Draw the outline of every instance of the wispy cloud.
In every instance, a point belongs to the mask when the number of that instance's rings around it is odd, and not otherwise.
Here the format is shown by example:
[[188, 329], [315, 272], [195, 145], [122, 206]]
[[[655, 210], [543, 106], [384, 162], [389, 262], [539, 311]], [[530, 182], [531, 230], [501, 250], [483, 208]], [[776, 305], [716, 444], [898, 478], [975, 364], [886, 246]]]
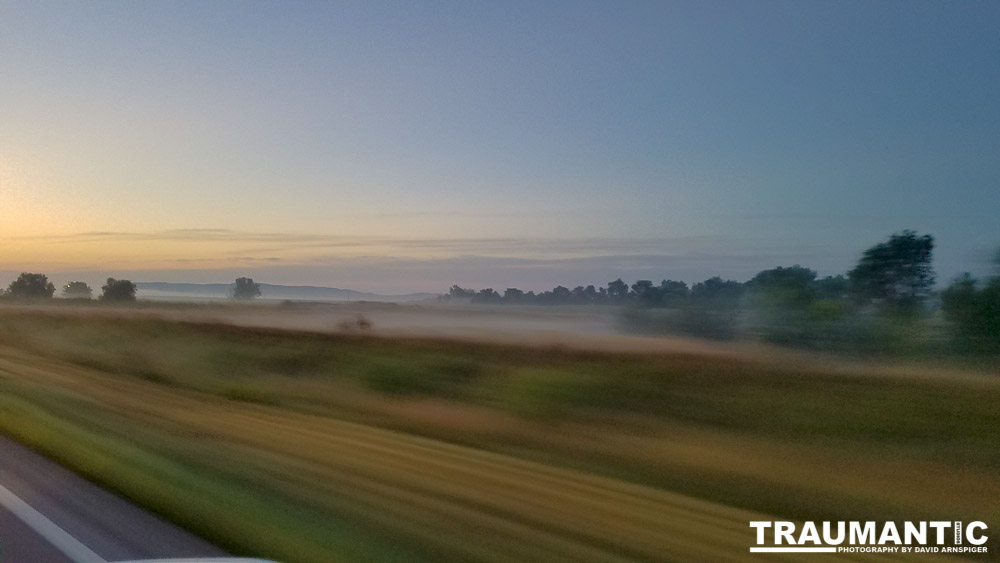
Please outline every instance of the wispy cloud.
[[314, 252], [352, 250], [352, 255], [366, 254], [403, 257], [431, 253], [439, 257], [452, 256], [480, 255], [498, 257], [575, 257], [614, 254], [642, 254], [651, 253], [684, 254], [694, 248], [730, 246], [738, 241], [720, 237], [628, 238], [598, 237], [576, 238], [524, 238], [510, 237], [488, 238], [411, 238], [365, 237], [301, 233], [248, 232], [224, 229], [205, 228], [201, 229], [181, 229], [147, 232], [120, 232], [102, 231], [48, 236], [22, 237], [18, 240], [59, 245], [105, 243], [146, 243], [161, 242], [196, 245], [221, 244], [234, 251], [245, 250], [241, 255], [248, 259], [261, 260], [260, 254], [276, 254], [307, 251]]
[[202, 264], [218, 266], [220, 263], [237, 264], [263, 264], [268, 265], [279, 264], [289, 262], [285, 259], [277, 257], [257, 257], [236, 256], [232, 257], [210, 258], [181, 258], [170, 260], [170, 262], [187, 265], [196, 264]]

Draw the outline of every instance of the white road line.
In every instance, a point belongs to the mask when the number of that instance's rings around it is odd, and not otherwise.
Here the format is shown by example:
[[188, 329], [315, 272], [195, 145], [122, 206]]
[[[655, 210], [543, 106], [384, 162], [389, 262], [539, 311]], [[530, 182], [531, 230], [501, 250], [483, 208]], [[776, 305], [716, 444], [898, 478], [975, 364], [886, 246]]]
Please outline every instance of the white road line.
[[21, 520], [28, 526], [76, 563], [108, 563], [106, 561], [53, 522], [19, 498], [6, 488], [0, 485], [0, 504]]

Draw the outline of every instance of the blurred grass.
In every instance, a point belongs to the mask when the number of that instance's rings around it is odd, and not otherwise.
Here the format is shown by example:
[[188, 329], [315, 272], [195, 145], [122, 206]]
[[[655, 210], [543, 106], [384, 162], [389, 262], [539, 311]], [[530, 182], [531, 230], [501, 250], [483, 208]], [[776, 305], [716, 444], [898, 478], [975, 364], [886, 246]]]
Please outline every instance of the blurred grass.
[[[910, 376], [731, 357], [626, 355], [465, 343], [315, 334], [158, 320], [3, 310], [0, 319], [0, 429], [236, 551], [290, 561], [357, 560], [494, 560], [729, 559], [743, 556], [750, 541], [744, 509], [800, 518], [997, 519], [1000, 455], [1000, 378], [946, 373]], [[686, 509], [719, 514], [713, 525], [685, 526]], [[713, 503], [667, 495], [667, 490], [732, 506], [728, 512]], [[614, 531], [606, 519], [637, 521]]]

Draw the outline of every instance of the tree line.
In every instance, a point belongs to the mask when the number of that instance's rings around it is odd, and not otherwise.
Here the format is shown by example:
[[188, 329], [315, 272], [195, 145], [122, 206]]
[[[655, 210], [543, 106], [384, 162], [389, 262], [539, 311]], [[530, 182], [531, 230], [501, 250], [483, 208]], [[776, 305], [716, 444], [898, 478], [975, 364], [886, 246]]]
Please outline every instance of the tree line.
[[[56, 289], [45, 274], [24, 272], [4, 290], [0, 289], [0, 297], [18, 300], [38, 300], [53, 299]], [[108, 277], [97, 299], [107, 301], [128, 302], [136, 300], [137, 285], [129, 280], [120, 280]], [[238, 300], [248, 301], [260, 296], [261, 292], [259, 284], [247, 277], [239, 277], [235, 281], [229, 297]], [[93, 298], [93, 289], [84, 281], [73, 281], [62, 287], [61, 294], [63, 298], [70, 299], [89, 300]]]
[[592, 285], [569, 288], [561, 286], [539, 293], [508, 287], [502, 295], [492, 288], [474, 290], [452, 285], [443, 301], [465, 301], [476, 304], [531, 304], [544, 305], [589, 304], [632, 305], [654, 308], [669, 308], [691, 303], [710, 305], [736, 304], [749, 292], [766, 292], [790, 305], [803, 303], [817, 299], [852, 299], [857, 302], [876, 301], [886, 305], [901, 306], [918, 305], [929, 295], [934, 282], [931, 259], [934, 244], [932, 235], [918, 236], [914, 231], [904, 231], [867, 250], [855, 268], [845, 275], [829, 276], [818, 280], [816, 271], [801, 266], [779, 267], [762, 271], [746, 282], [726, 280], [716, 276], [690, 286], [685, 282], [666, 279], [657, 284], [650, 280], [639, 280], [630, 285], [619, 278], [601, 287]]
[[502, 294], [491, 288], [475, 290], [453, 285], [441, 300], [477, 304], [556, 305], [623, 305], [628, 328], [656, 332], [672, 332], [723, 339], [749, 336], [786, 344], [848, 348], [921, 346], [933, 340], [930, 320], [940, 312], [953, 330], [947, 337], [967, 347], [1000, 352], [1000, 253], [997, 258], [998, 274], [983, 281], [966, 274], [938, 293], [934, 292], [935, 277], [932, 266], [934, 237], [907, 230], [895, 234], [866, 250], [853, 268], [844, 274], [819, 278], [814, 270], [798, 265], [763, 270], [744, 283], [715, 276], [689, 287], [685, 282], [666, 279], [657, 284], [650, 280], [639, 280], [629, 285], [620, 278], [601, 286], [558, 287], [539, 293], [508, 287]]
[[[41, 300], [53, 298], [56, 289], [45, 274], [24, 272], [4, 290], [0, 290], [0, 296], [12, 299]], [[112, 301], [134, 301], [137, 288], [134, 283], [129, 280], [119, 280], [109, 277], [106, 282], [101, 288], [102, 293], [97, 299]], [[62, 287], [62, 297], [70, 299], [91, 299], [93, 295], [93, 290], [87, 283], [80, 281], [73, 281]]]

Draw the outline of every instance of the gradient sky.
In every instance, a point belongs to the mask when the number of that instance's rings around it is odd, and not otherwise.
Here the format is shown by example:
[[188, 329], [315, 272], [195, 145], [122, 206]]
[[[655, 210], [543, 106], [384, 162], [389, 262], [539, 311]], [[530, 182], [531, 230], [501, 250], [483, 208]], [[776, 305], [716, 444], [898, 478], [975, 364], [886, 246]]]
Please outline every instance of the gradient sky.
[[449, 286], [539, 289], [642, 278], [699, 281], [716, 274], [743, 281], [764, 268], [800, 263], [826, 275], [846, 272], [864, 249], [905, 228], [936, 236], [935, 264], [942, 282], [965, 270], [984, 274], [1000, 236], [1000, 2], [827, 1], [714, 2], [69, 2], [0, 2], [0, 286], [22, 271], [43, 271], [54, 279], [219, 282], [244, 274], [263, 282], [338, 286], [380, 292], [443, 291]]

